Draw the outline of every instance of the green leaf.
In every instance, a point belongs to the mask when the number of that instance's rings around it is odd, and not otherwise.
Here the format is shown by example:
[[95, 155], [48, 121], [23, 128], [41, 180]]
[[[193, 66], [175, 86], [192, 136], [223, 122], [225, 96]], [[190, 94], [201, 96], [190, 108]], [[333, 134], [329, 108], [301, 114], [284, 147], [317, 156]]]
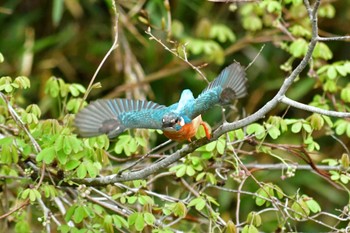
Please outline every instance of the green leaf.
[[51, 164], [54, 159], [55, 159], [56, 155], [55, 148], [53, 147], [47, 147], [40, 151], [36, 157], [36, 161], [40, 162], [42, 161], [46, 163], [47, 164]]
[[281, 134], [280, 130], [275, 126], [274, 125], [266, 124], [266, 128], [268, 131], [269, 136], [273, 139], [277, 139]]
[[145, 221], [147, 225], [152, 225], [150, 226], [154, 225], [155, 220], [156, 220], [153, 214], [149, 213], [150, 212], [146, 212], [143, 214], [144, 220]]
[[87, 174], [87, 170], [85, 164], [83, 163], [81, 163], [77, 169], [76, 172], [77, 172], [77, 176], [80, 180], [81, 179], [85, 178]]
[[45, 93], [49, 94], [50, 96], [54, 98], [58, 97], [60, 89], [58, 82], [58, 79], [56, 77], [52, 76], [46, 83], [45, 88]]
[[69, 207], [65, 215], [65, 218], [64, 218], [66, 222], [72, 221], [71, 220], [73, 215], [75, 211], [75, 209], [78, 207], [75, 205], [71, 205], [73, 206]]
[[15, 226], [15, 232], [18, 233], [28, 233], [32, 232], [31, 229], [30, 225], [28, 221], [23, 221], [21, 220], [17, 222]]
[[290, 46], [289, 51], [291, 54], [292, 55], [297, 58], [305, 56], [306, 53], [308, 48], [308, 44], [304, 39], [300, 38], [299, 38], [292, 42], [292, 44]]
[[[184, 164], [182, 164], [174, 167], [176, 167], [176, 175], [177, 177], [181, 177], [185, 175], [186, 174], [187, 166]], [[171, 168], [170, 171], [173, 171], [174, 169], [172, 170]]]
[[195, 209], [198, 211], [200, 211], [205, 207], [206, 203], [203, 197], [198, 197], [193, 199], [189, 202], [188, 207], [195, 206]]
[[223, 43], [228, 41], [231, 42], [235, 41], [235, 39], [236, 39], [234, 34], [230, 28], [223, 24], [215, 24], [210, 28], [209, 37], [213, 39], [217, 38], [219, 42]]
[[[289, 30], [294, 36], [299, 37], [304, 37], [309, 38], [311, 37], [311, 33], [310, 30], [305, 29], [303, 26], [299, 25], [294, 25], [290, 27]], [[315, 51], [314, 52], [315, 54]]]
[[215, 141], [208, 143], [205, 147], [205, 148], [208, 152], [212, 152], [216, 147], [216, 141]]
[[223, 155], [225, 151], [226, 145], [226, 143], [224, 139], [221, 138], [217, 141], [216, 148], [219, 154]]
[[105, 232], [108, 233], [114, 233], [112, 222], [112, 216], [110, 215], [105, 215], [103, 219], [103, 227]]
[[127, 200], [129, 204], [133, 204], [137, 201], [138, 197], [134, 196], [129, 196], [131, 197], [127, 197]]
[[82, 220], [86, 217], [86, 213], [84, 208], [82, 207], [84, 206], [77, 206], [79, 207], [75, 208], [74, 213], [72, 217], [72, 218], [75, 223], [79, 223], [83, 221]]
[[312, 128], [316, 130], [320, 130], [324, 126], [324, 122], [325, 122], [324, 118], [319, 114], [313, 113], [315, 114], [313, 114], [308, 118], [308, 122], [309, 121]]
[[340, 158], [340, 163], [343, 168], [348, 169], [350, 164], [350, 162], [349, 155], [345, 153], [343, 153], [341, 159]]
[[347, 88], [343, 88], [341, 91], [341, 95], [340, 96], [343, 101], [347, 103], [350, 103], [350, 87], [345, 87]]
[[226, 233], [236, 233], [238, 232], [236, 226], [233, 222], [234, 221], [230, 220], [226, 223]]
[[316, 45], [312, 55], [314, 59], [315, 58], [320, 58], [325, 60], [329, 60], [332, 59], [333, 55], [332, 51], [329, 48], [326, 44], [322, 42], [318, 42]]
[[269, 190], [270, 190], [269, 186], [265, 186], [267, 185], [264, 186], [258, 189], [256, 199], [255, 197], [255, 201], [256, 205], [261, 206], [265, 204], [265, 202], [267, 206], [270, 203], [265, 200], [269, 198]]
[[321, 208], [319, 204], [313, 199], [310, 199], [306, 201], [306, 203], [308, 207], [312, 213], [317, 213], [321, 211]]
[[187, 213], [187, 209], [185, 204], [184, 203], [180, 201], [180, 202], [175, 203], [175, 205], [173, 207], [173, 213], [176, 217], [177, 216], [181, 218], [184, 218], [185, 217]]
[[266, 8], [266, 10], [270, 13], [275, 13], [280, 14], [282, 9], [282, 6], [280, 2], [272, 0], [266, 0], [261, 2], [260, 3], [260, 7], [265, 8]]
[[64, 136], [63, 145], [63, 150], [66, 155], [70, 155], [71, 154], [73, 149], [71, 145], [71, 137], [69, 136]]
[[257, 212], [252, 211], [252, 212], [249, 213], [247, 217], [247, 222], [257, 227], [259, 227], [260, 226], [262, 222], [261, 217]]
[[312, 129], [310, 125], [306, 123], [304, 123], [303, 122], [302, 127], [307, 133], [311, 133], [312, 131]]
[[5, 138], [1, 138], [0, 141], [0, 146], [4, 147], [5, 146], [9, 146], [13, 143], [14, 139], [13, 137], [3, 137]]
[[57, 153], [57, 158], [61, 165], [62, 163], [62, 165], [66, 164], [66, 163], [68, 159], [68, 155], [66, 154], [61, 150], [55, 153]]
[[13, 82], [15, 85], [16, 83], [17, 88], [25, 89], [30, 88], [30, 81], [28, 77], [22, 76], [18, 76], [18, 78], [17, 76]]
[[350, 179], [349, 175], [345, 174], [341, 174], [340, 177], [340, 181], [344, 184], [348, 184], [348, 183]]
[[321, 6], [320, 7], [318, 11], [319, 12], [317, 12], [320, 17], [333, 18], [335, 15], [336, 10], [335, 9], [333, 5], [329, 3], [325, 4]]
[[329, 66], [328, 71], [327, 69], [327, 74], [328, 78], [334, 80], [332, 79], [336, 79], [337, 75], [337, 72], [335, 67], [333, 66]]
[[195, 171], [192, 166], [186, 166], [186, 174], [189, 176], [194, 176], [196, 172]]
[[112, 215], [113, 222], [117, 228], [122, 228], [123, 226], [127, 228], [129, 228], [129, 223], [122, 217], [118, 215]]
[[152, 198], [148, 196], [144, 195], [140, 195], [138, 198], [139, 203], [142, 205], [147, 205], [145, 204], [154, 205], [154, 202]]
[[253, 124], [248, 125], [247, 129], [247, 133], [249, 134], [253, 134], [254, 133], [256, 138], [259, 139], [261, 139], [265, 137], [265, 128], [261, 125], [257, 123], [253, 123]]
[[36, 190], [30, 189], [29, 194], [29, 198], [31, 202], [34, 202], [37, 198], [36, 193], [34, 191]]
[[292, 125], [291, 131], [294, 133], [299, 133], [301, 130], [302, 126], [302, 122], [300, 121], [297, 122]]
[[131, 214], [128, 219], [129, 226], [130, 225], [134, 225], [135, 229], [138, 231], [142, 231], [145, 226], [143, 215], [144, 214], [136, 212], [132, 214]]
[[336, 127], [335, 130], [336, 134], [339, 135], [343, 135], [346, 131], [349, 123], [346, 120], [340, 119], [336, 121], [334, 126]]
[[258, 16], [254, 15], [248, 15], [250, 16], [243, 17], [243, 28], [250, 31], [256, 31], [262, 29], [263, 25], [263, 23], [262, 21]]
[[23, 199], [27, 199], [31, 190], [32, 189], [28, 188], [26, 189], [22, 192], [21, 197]]
[[243, 140], [245, 136], [244, 131], [242, 129], [238, 129], [234, 131], [234, 133], [237, 139], [239, 140]]
[[336, 181], [340, 179], [340, 175], [339, 172], [335, 171], [331, 171], [329, 172], [331, 175], [331, 180], [332, 180]]
[[259, 233], [258, 229], [253, 225], [245, 225], [245, 226], [242, 231], [242, 233]]
[[310, 211], [306, 203], [301, 199], [299, 199], [292, 204], [291, 209], [293, 210], [292, 214], [296, 219], [300, 220], [305, 218], [305, 217], [309, 216], [310, 212]]

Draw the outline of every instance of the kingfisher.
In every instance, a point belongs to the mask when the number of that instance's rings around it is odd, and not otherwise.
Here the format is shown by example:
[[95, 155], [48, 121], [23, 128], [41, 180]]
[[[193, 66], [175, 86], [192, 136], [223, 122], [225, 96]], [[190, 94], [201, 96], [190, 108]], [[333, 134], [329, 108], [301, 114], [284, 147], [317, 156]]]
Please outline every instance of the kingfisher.
[[179, 101], [169, 106], [161, 105], [151, 101], [127, 99], [123, 98], [109, 99], [102, 99], [94, 101], [84, 108], [76, 115], [74, 123], [78, 134], [82, 137], [93, 137], [105, 134], [110, 138], [114, 138], [128, 129], [138, 128], [155, 129], [159, 129], [163, 131], [164, 135], [168, 138], [178, 142], [187, 140], [191, 141], [200, 126], [204, 127], [206, 137], [210, 140], [210, 131], [208, 126], [202, 119], [201, 114], [216, 105], [226, 106], [236, 99], [243, 98], [247, 93], [247, 80], [245, 70], [239, 63], [235, 62], [222, 70], [220, 74], [211, 82], [208, 85], [196, 99], [188, 88], [182, 91]]

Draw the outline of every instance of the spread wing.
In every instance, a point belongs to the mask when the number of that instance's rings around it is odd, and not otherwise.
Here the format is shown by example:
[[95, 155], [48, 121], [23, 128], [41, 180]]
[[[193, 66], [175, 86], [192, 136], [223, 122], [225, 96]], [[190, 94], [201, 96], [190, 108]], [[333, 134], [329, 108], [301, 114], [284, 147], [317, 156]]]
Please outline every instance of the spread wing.
[[161, 129], [162, 125], [162, 117], [168, 108], [150, 101], [146, 101], [125, 99], [112, 99], [110, 100], [97, 100], [91, 103], [77, 114], [75, 118], [75, 126], [79, 135], [83, 137], [91, 137], [103, 134], [107, 134], [109, 138], [116, 137], [127, 129], [134, 128], [138, 128]]
[[247, 93], [246, 81], [247, 82], [245, 70], [239, 63], [234, 63], [222, 70], [218, 77], [207, 86], [199, 96], [195, 99], [194, 104], [191, 111], [189, 111], [185, 114], [191, 119], [193, 119], [202, 113], [213, 107], [213, 106], [217, 104], [224, 105], [231, 103], [234, 99], [243, 98]]

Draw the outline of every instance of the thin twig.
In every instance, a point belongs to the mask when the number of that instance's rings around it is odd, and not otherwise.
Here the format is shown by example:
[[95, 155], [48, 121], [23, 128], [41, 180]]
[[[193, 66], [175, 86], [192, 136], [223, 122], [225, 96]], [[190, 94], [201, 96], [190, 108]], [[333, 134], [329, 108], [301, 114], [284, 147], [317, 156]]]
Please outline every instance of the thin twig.
[[167, 140], [167, 141], [153, 148], [147, 153], [134, 162], [130, 165], [124, 168], [119, 171], [118, 170], [118, 174], [122, 174], [124, 171], [128, 170], [133, 167], [140, 163], [142, 161], [146, 158], [152, 153], [160, 148], [162, 148], [162, 147], [167, 145], [173, 141], [171, 140]]
[[[198, 67], [194, 65], [190, 62], [188, 61], [186, 55], [185, 58], [182, 57], [177, 53], [173, 50], [168, 47], [159, 39], [152, 34], [150, 26], [147, 31], [145, 33], [150, 36], [150, 39], [154, 40], [158, 43], [165, 49], [181, 60], [185, 62], [187, 64], [199, 74], [203, 79], [204, 80], [208, 83], [210, 83], [209, 82], [205, 76], [199, 69]], [[184, 53], [186, 52], [185, 50]]]
[[348, 118], [350, 117], [350, 113], [346, 112], [342, 112], [327, 110], [316, 107], [309, 105], [304, 104], [293, 100], [283, 95], [279, 100], [279, 102], [284, 103], [290, 106], [307, 111], [315, 113], [317, 113], [328, 116], [343, 118]]
[[84, 95], [83, 100], [80, 104], [79, 109], [81, 109], [83, 105], [83, 103], [86, 99], [92, 89], [92, 87], [97, 76], [100, 70], [105, 62], [112, 52], [114, 50], [118, 47], [118, 22], [119, 16], [117, 12], [116, 5], [115, 1], [111, 1], [112, 3], [112, 9], [115, 15], [115, 22], [114, 31], [115, 29], [114, 39], [113, 43], [111, 47], [105, 55], [101, 62], [97, 68], [92, 78]]
[[326, 37], [322, 37], [318, 36], [317, 39], [319, 41], [342, 41], [342, 40], [346, 41], [350, 40], [350, 36], [342, 36]]
[[245, 66], [245, 70], [248, 70], [252, 64], [254, 64], [256, 60], [259, 56], [263, 50], [265, 46], [265, 44], [263, 44], [260, 49], [256, 56], [254, 58], [247, 66], [246, 68]]

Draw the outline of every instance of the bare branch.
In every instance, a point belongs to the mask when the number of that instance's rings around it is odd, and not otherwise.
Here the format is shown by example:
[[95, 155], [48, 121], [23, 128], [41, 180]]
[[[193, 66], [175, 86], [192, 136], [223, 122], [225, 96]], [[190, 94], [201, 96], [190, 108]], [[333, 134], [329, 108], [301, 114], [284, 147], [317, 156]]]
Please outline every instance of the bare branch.
[[344, 41], [342, 40], [346, 41], [350, 41], [350, 36], [343, 36], [327, 37], [320, 37], [320, 36], [316, 39], [319, 41]]
[[[112, 3], [112, 8], [115, 15], [115, 24], [114, 29], [115, 31], [113, 44], [105, 55], [101, 62], [97, 68], [89, 84], [85, 94], [84, 95], [83, 100], [87, 100], [86, 99], [88, 95], [92, 89], [92, 87], [97, 76], [97, 75], [105, 62], [112, 52], [114, 50], [118, 47], [118, 22], [119, 16], [117, 12], [116, 5], [115, 1], [111, 1]], [[80, 104], [79, 109], [81, 109], [83, 104], [83, 101]]]
[[293, 100], [285, 96], [280, 96], [282, 97], [278, 100], [282, 103], [284, 103], [293, 107], [307, 111], [317, 113], [324, 115], [335, 117], [345, 118], [349, 118], [350, 117], [350, 113], [326, 110], [312, 106], [301, 103]]
[[[278, 164], [245, 164], [244, 166], [247, 168], [263, 169], [272, 170], [280, 170], [287, 167], [286, 166], [284, 163], [280, 163]], [[338, 166], [319, 165], [318, 164], [317, 168], [323, 170], [338, 170], [342, 167]], [[309, 165], [291, 164], [291, 166], [292, 166], [299, 170], [315, 170]]]

